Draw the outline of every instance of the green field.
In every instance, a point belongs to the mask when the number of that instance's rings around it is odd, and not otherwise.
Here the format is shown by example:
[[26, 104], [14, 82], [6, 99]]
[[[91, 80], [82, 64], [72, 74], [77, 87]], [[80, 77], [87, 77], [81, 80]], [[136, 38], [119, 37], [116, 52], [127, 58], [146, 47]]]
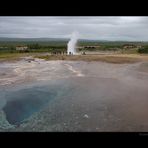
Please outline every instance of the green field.
[[[4, 40], [0, 40], [0, 59], [18, 59], [19, 57], [26, 56], [38, 53], [49, 53], [62, 51], [66, 52], [67, 50], [67, 44], [69, 40], [67, 39], [60, 40], [56, 39], [48, 40], [42, 39], [38, 40], [24, 39], [17, 39], [13, 40], [3, 39]], [[110, 51], [117, 54], [137, 54], [147, 52], [148, 42], [131, 42], [113, 41], [99, 41], [83, 40], [79, 40], [77, 44], [78, 47], [82, 47], [77, 49], [80, 52], [84, 52], [82, 51], [88, 52], [86, 51], [93, 52], [102, 52]], [[20, 53], [20, 51], [16, 51], [16, 46], [26, 46], [28, 47], [28, 51], [25, 53]], [[145, 49], [138, 50], [140, 49], [137, 47], [133, 48], [129, 48], [125, 49], [124, 46], [126, 44], [133, 44], [136, 46], [143, 46], [141, 47]], [[88, 46], [97, 46], [99, 47], [91, 48], [85, 48]]]

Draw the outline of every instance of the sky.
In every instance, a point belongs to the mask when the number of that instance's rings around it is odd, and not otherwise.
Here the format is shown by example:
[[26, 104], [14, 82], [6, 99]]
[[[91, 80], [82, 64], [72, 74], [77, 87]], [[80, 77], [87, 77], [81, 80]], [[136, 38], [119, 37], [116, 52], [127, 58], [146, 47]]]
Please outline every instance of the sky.
[[29, 38], [70, 38], [73, 31], [74, 33], [75, 31], [79, 33], [79, 38], [84, 39], [106, 40], [114, 41], [118, 40], [131, 41], [148, 41], [148, 17], [110, 17], [85, 17], [80, 16], [64, 17], [37, 17], [33, 16], [35, 17], [0, 17], [0, 37]]

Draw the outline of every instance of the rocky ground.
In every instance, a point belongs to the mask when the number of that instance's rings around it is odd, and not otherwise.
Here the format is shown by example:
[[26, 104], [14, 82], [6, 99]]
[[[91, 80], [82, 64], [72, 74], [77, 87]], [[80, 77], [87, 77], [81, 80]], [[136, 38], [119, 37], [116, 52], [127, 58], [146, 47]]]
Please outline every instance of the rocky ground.
[[[130, 64], [127, 63], [123, 64], [116, 64], [103, 62], [65, 61], [46, 61], [39, 59], [34, 59], [30, 58], [26, 58], [19, 61], [0, 64], [0, 87], [1, 95], [0, 130], [3, 131], [148, 131], [148, 108], [147, 110], [148, 102], [148, 86], [147, 88], [148, 80], [148, 61], [142, 61]], [[19, 91], [25, 87], [33, 83], [41, 87], [49, 84], [58, 86], [58, 94], [55, 99], [51, 100], [46, 107], [42, 108], [39, 112], [36, 112], [19, 125], [13, 125], [8, 122], [6, 115], [3, 110], [3, 106], [7, 103], [7, 99], [3, 90], [10, 91], [13, 89]]]

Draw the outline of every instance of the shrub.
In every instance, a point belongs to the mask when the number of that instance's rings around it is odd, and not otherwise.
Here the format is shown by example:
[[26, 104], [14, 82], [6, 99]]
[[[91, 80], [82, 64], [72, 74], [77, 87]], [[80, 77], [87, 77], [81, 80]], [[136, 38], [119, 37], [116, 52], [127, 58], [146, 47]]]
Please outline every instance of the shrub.
[[140, 53], [148, 53], [148, 47], [141, 47], [143, 48], [139, 48], [138, 51]]

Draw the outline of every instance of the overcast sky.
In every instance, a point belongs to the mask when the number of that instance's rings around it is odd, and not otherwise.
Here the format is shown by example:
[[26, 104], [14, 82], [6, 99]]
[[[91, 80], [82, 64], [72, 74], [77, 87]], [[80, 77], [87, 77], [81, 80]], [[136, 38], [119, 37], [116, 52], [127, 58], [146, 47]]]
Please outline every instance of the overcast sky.
[[87, 39], [108, 40], [118, 40], [139, 41], [148, 41], [148, 17], [0, 17], [0, 37], [17, 37], [24, 38], [28, 37], [35, 38], [41, 37], [62, 38], [69, 38], [71, 35], [73, 31], [75, 31], [79, 32], [79, 34], [80, 38]]

